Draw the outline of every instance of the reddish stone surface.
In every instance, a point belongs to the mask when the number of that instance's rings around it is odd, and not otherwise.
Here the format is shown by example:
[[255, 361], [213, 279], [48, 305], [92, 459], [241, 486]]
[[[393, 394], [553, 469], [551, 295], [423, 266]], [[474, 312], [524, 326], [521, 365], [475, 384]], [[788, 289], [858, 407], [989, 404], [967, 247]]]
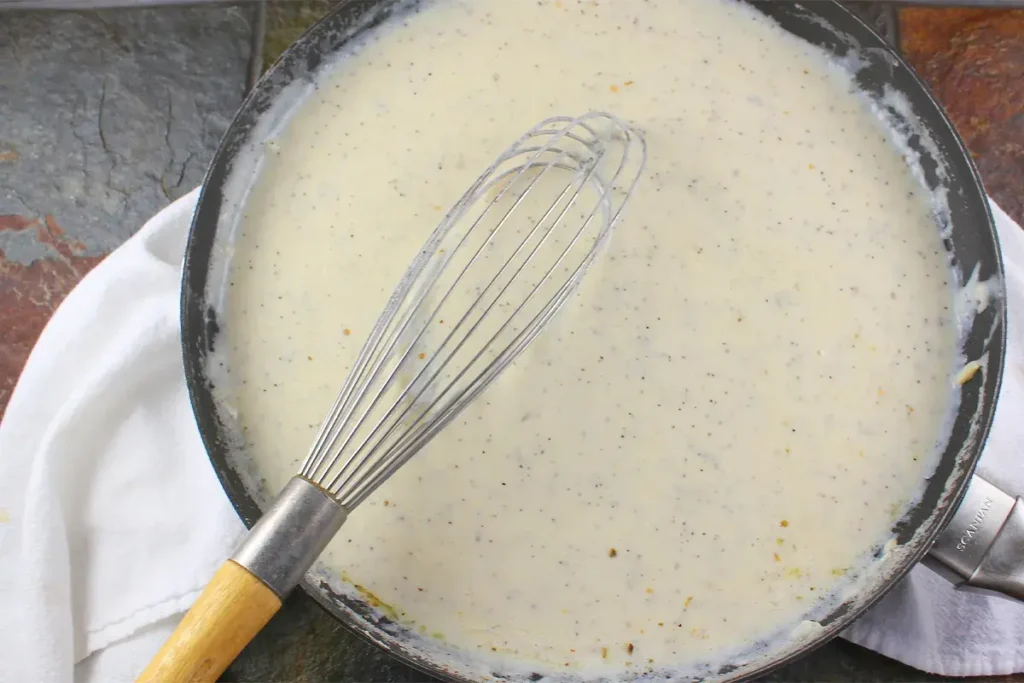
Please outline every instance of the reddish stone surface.
[[901, 48], [908, 60], [923, 77], [947, 110], [975, 159], [989, 194], [1019, 223], [1024, 224], [1024, 74], [1024, 10], [905, 8], [900, 11]]
[[53, 216], [47, 215], [41, 219], [18, 215], [0, 215], [0, 232], [21, 232], [30, 231], [37, 242], [46, 246], [52, 254], [26, 265], [12, 261], [0, 249], [0, 417], [2, 417], [17, 379], [32, 347], [52, 313], [80, 279], [104, 257], [84, 255], [85, 245], [68, 237]]

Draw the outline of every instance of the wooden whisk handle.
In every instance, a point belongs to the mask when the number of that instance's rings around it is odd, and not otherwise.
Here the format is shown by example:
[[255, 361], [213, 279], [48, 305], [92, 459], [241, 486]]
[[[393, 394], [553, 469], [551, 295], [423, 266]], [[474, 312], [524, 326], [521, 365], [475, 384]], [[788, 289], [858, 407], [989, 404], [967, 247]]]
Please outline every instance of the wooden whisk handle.
[[218, 570], [170, 637], [137, 680], [141, 683], [213, 683], [252, 639], [281, 607], [281, 599], [268, 586], [242, 566], [228, 559]]
[[138, 679], [138, 683], [203, 683], [215, 681], [241, 651], [281, 607], [282, 600], [299, 582], [346, 519], [348, 512], [317, 484], [297, 475], [290, 480], [263, 516], [244, 538], [229, 560], [221, 566], [172, 635]]

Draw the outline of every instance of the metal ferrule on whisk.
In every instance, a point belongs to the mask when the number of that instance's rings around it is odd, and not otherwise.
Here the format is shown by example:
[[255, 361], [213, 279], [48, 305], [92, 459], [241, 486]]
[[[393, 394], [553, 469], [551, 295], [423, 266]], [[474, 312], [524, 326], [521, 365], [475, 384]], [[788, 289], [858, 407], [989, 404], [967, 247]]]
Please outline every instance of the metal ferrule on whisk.
[[295, 476], [289, 481], [271, 506], [244, 538], [230, 559], [250, 571], [282, 598], [295, 588], [347, 518], [349, 512], [334, 500], [325, 490], [301, 476]]

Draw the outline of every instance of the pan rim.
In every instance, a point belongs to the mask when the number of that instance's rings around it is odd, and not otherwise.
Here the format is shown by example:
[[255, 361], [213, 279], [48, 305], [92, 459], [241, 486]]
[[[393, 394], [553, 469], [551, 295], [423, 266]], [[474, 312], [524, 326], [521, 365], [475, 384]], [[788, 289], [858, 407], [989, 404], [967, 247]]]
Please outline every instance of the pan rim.
[[[402, 0], [345, 0], [314, 25], [281, 56], [242, 103], [206, 173], [189, 233], [182, 273], [181, 306], [182, 350], [189, 396], [211, 464], [233, 506], [249, 528], [257, 519], [260, 511], [239, 481], [230, 481], [224, 439], [205, 365], [206, 352], [212, 349], [219, 327], [206, 298], [206, 266], [200, 252], [218, 230], [218, 221], [207, 218], [219, 214], [223, 181], [229, 176], [231, 159], [237, 150], [228, 144], [232, 133], [259, 105], [260, 87], [274, 74], [292, 68], [292, 62], [305, 58], [309, 72], [319, 67], [308, 58], [319, 49], [321, 60], [337, 52], [349, 37], [331, 45], [330, 28], [345, 12], [379, 10], [373, 21], [359, 32], [386, 20]], [[721, 671], [713, 678], [740, 681], [751, 680], [803, 657], [830, 640], [877, 602], [924, 557], [931, 542], [955, 511], [964, 494], [989, 432], [1002, 379], [1006, 341], [1005, 298], [996, 300], [989, 347], [990, 359], [984, 379], [980, 422], [976, 424], [975, 444], [969, 456], [958, 458], [953, 471], [944, 478], [946, 495], [925, 522], [928, 528], [913, 550], [905, 555], [881, 587], [862, 597], [855, 606], [830, 620], [823, 631], [803, 645], [751, 668], [746, 664], [733, 671]], [[896, 68], [906, 72], [918, 93], [913, 107], [927, 106], [931, 125], [944, 140], [954, 143], [948, 152], [965, 166], [965, 176], [958, 179], [962, 189], [978, 201], [986, 223], [979, 227], [994, 243], [994, 273], [1005, 283], [1000, 247], [981, 179], [963, 143], [941, 106], [913, 70], [862, 20], [832, 0], [814, 3], [810, 6], [772, 0], [754, 0], [750, 3], [764, 13], [767, 6], [795, 7], [829, 21], [842, 20], [845, 32], [854, 29], [896, 60]], [[375, 644], [403, 663], [436, 677], [452, 681], [470, 680], [403, 649], [385, 644], [354, 608], [331, 599], [322, 588], [310, 583], [308, 575], [301, 588], [324, 610], [362, 638]]]

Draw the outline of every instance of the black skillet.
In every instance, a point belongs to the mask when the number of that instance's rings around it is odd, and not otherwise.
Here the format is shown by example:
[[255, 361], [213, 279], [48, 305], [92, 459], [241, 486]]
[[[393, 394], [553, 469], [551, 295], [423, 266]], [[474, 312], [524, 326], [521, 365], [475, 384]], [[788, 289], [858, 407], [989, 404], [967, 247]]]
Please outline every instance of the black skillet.
[[[243, 104], [223, 140], [207, 174], [191, 228], [184, 265], [182, 296], [182, 339], [186, 377], [196, 418], [212, 463], [229, 498], [246, 524], [252, 527], [266, 502], [241, 459], [237, 423], [226, 411], [219, 410], [214, 391], [222, 298], [218, 287], [230, 263], [230, 246], [243, 197], [254, 173], [252, 160], [282, 106], [295, 98], [295, 84], [311, 84], [314, 73], [353, 38], [399, 16], [417, 3], [406, 0], [351, 0], [340, 5], [293, 44], [261, 80]], [[800, 656], [838, 634], [883, 595], [929, 552], [971, 483], [970, 508], [961, 508], [953, 528], [943, 536], [946, 563], [979, 580], [970, 562], [984, 559], [969, 546], [974, 537], [964, 531], [984, 517], [1006, 516], [1014, 499], [1006, 497], [996, 506], [992, 492], [972, 474], [990, 426], [1002, 374], [1005, 339], [1005, 302], [1001, 294], [975, 316], [963, 333], [961, 349], [965, 359], [987, 359], [977, 374], [964, 384], [959, 411], [940, 462], [919, 503], [893, 525], [902, 552], [886, 555], [881, 572], [846, 602], [826, 613], [810, 615], [824, 627], [802, 643], [771, 651], [770, 656], [739, 655], [728, 666], [707, 668], [702, 678], [740, 680], [755, 677]], [[973, 276], [1003, 284], [1000, 253], [982, 185], [965, 147], [942, 110], [910, 68], [865, 24], [833, 1], [817, 1], [805, 4], [772, 1], [751, 3], [790, 32], [840, 58], [857, 57], [857, 85], [883, 103], [887, 93], [900, 93], [911, 113], [890, 108], [888, 114], [893, 124], [913, 132], [908, 144], [919, 157], [928, 186], [948, 192], [949, 214], [936, 216], [959, 281], [965, 283]], [[436, 676], [457, 681], [474, 679], [480, 672], [451, 652], [431, 651], [424, 639], [398, 625], [335, 582], [312, 571], [302, 588], [332, 615], [357, 632], [413, 666]], [[499, 679], [540, 680], [528, 670], [483, 671]]]

